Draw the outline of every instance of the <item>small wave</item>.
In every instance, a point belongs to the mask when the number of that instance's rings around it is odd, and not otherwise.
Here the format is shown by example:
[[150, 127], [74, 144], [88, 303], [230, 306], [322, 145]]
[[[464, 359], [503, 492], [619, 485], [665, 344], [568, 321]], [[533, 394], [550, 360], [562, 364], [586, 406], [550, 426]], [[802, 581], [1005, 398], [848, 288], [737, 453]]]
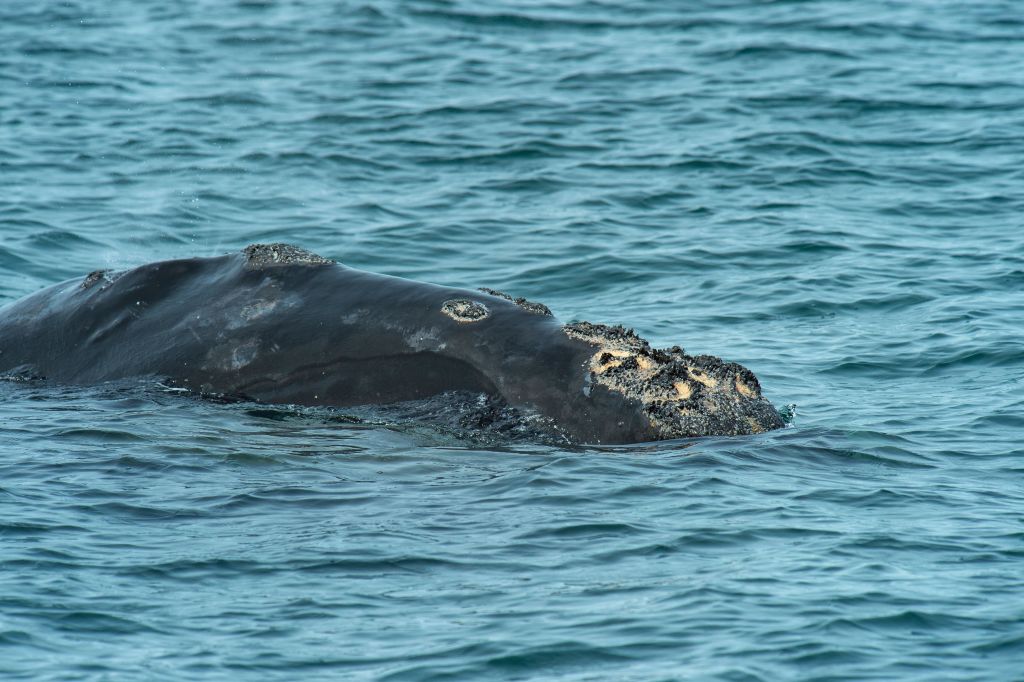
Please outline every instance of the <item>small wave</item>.
[[701, 51], [700, 55], [707, 58], [720, 59], [764, 59], [797, 58], [804, 59], [816, 57], [826, 57], [831, 59], [854, 60], [858, 57], [848, 51], [817, 45], [780, 43], [741, 45], [733, 47], [717, 47]]

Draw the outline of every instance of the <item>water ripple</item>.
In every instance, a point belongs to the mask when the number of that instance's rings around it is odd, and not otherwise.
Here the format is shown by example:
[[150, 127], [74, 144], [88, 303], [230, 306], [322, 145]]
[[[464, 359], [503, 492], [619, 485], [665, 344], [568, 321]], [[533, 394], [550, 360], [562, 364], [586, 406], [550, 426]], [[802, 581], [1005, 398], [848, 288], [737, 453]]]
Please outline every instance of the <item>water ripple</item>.
[[0, 177], [0, 300], [9, 301], [60, 279], [165, 258], [220, 254], [259, 240], [296, 242], [355, 267], [458, 286], [489, 286], [546, 302], [560, 318], [629, 323], [658, 344], [717, 354], [752, 367], [772, 401], [797, 405], [791, 427], [771, 434], [614, 447], [566, 447], [534, 440], [489, 438], [448, 427], [436, 406], [343, 411], [212, 403], [169, 394], [147, 382], [74, 390], [14, 377], [1, 383], [0, 677], [22, 679], [314, 679], [1014, 679], [1024, 640], [1018, 602], [1022, 530], [1020, 285], [1024, 283], [1020, 48], [1024, 25], [1015, 3], [715, 0], [707, 3], [454, 1], [158, 3], [7, 2], [0, 9]]

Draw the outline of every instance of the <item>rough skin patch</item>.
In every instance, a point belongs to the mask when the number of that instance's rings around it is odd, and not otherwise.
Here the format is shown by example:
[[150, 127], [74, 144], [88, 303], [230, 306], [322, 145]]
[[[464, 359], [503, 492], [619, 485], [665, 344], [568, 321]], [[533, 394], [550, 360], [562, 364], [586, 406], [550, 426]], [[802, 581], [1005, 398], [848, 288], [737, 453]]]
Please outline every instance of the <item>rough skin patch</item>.
[[317, 266], [333, 264], [333, 261], [292, 245], [279, 243], [271, 244], [253, 244], [246, 247], [243, 251], [246, 257], [246, 268], [252, 270], [258, 270], [270, 267], [296, 265]]
[[710, 355], [690, 356], [677, 346], [667, 349], [654, 349], [631, 329], [578, 322], [562, 327], [569, 337], [592, 344], [595, 348], [589, 363], [591, 381], [640, 402], [653, 425], [664, 439], [696, 436], [752, 434], [783, 427], [783, 423], [777, 411], [761, 394], [759, 383], [753, 373], [736, 363], [729, 363]]
[[489, 316], [489, 310], [481, 303], [467, 299], [452, 299], [444, 302], [441, 307], [442, 312], [458, 322], [474, 322], [482, 320]]
[[527, 311], [536, 314], [547, 316], [553, 316], [551, 310], [545, 305], [541, 303], [533, 302], [521, 297], [515, 298], [508, 294], [500, 291], [488, 288], [480, 288], [479, 291], [494, 296], [508, 300]]
[[85, 290], [89, 289], [100, 283], [101, 288], [105, 288], [118, 279], [124, 272], [115, 272], [111, 270], [97, 270], [88, 274], [84, 279], [81, 285], [81, 289]]
[[81, 289], [87, 289], [104, 280], [108, 271], [104, 270], [97, 270], [88, 274], [81, 284]]

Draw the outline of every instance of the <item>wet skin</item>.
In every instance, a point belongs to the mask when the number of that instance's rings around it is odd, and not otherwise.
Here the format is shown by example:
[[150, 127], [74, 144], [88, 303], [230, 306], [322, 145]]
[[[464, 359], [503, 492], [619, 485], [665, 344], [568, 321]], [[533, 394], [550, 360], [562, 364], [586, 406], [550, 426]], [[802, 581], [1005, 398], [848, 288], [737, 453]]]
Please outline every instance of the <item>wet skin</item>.
[[[655, 413], [651, 400], [604, 378], [596, 365], [605, 341], [580, 334], [571, 335], [543, 306], [508, 300], [502, 295], [439, 286], [347, 268], [286, 245], [258, 245], [236, 254], [153, 263], [115, 275], [99, 273], [61, 283], [20, 300], [0, 312], [0, 370], [70, 384], [90, 384], [129, 377], [152, 376], [200, 393], [232, 396], [270, 403], [347, 406], [417, 399], [456, 390], [488, 393], [529, 414], [543, 417], [572, 440], [589, 443], [627, 443], [693, 435]], [[746, 414], [706, 428], [724, 433], [751, 433], [782, 425], [753, 378], [755, 427]], [[641, 360], [660, 357], [635, 348], [611, 357]], [[661, 358], [681, 367], [683, 355]], [[614, 365], [608, 377], [628, 370]], [[658, 402], [660, 412], [677, 407]]]

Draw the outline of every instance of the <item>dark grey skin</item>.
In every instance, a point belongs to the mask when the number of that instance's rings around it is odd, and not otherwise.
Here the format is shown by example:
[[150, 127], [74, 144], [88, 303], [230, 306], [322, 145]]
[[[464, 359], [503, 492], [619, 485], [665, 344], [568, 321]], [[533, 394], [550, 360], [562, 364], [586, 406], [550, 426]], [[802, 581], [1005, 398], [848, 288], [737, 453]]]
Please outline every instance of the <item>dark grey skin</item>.
[[473, 391], [498, 397], [525, 414], [541, 416], [572, 440], [584, 443], [632, 443], [694, 434], [675, 432], [657, 423], [644, 401], [598, 383], [590, 370], [597, 348], [595, 343], [571, 337], [554, 317], [496, 295], [428, 284], [351, 269], [285, 245], [257, 245], [237, 254], [151, 263], [117, 275], [99, 273], [61, 283], [20, 300], [0, 312], [0, 372], [41, 377], [59, 383], [85, 385], [124, 378], [151, 376], [203, 394], [218, 394], [270, 403], [343, 406], [378, 404], [424, 398], [448, 391]]

